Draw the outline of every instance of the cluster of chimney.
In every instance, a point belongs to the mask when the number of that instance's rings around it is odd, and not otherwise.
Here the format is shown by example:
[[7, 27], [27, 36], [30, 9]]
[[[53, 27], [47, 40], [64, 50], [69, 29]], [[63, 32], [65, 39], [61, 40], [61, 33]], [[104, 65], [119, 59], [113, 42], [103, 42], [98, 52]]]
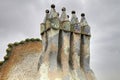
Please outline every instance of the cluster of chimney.
[[[79, 23], [79, 21], [77, 15], [76, 17], [76, 12], [74, 11], [71, 12], [72, 16], [71, 17], [71, 21], [69, 21], [69, 15], [66, 14], [66, 9], [64, 6], [62, 9], [62, 13], [60, 17], [59, 18], [59, 14], [57, 11], [56, 13], [55, 6], [53, 3], [51, 6], [51, 11], [47, 10], [46, 11], [45, 10], [46, 14], [44, 21], [41, 25], [41, 34], [45, 32], [43, 31], [47, 31], [47, 29], [48, 29], [52, 26], [44, 26], [42, 25], [46, 25], [50, 23], [50, 22], [47, 21], [49, 20], [50, 21], [51, 20], [56, 18], [60, 21], [59, 22], [55, 24], [59, 24], [65, 22], [70, 22], [68, 24], [72, 27], [68, 28], [70, 27], [65, 27], [59, 26], [61, 27], [55, 26], [57, 27], [53, 27], [51, 28], [59, 29], [67, 31], [71, 31], [72, 32], [84, 34], [90, 36], [90, 28], [86, 20], [85, 15], [84, 13], [81, 13], [81, 19]], [[74, 24], [74, 28], [73, 26]]]

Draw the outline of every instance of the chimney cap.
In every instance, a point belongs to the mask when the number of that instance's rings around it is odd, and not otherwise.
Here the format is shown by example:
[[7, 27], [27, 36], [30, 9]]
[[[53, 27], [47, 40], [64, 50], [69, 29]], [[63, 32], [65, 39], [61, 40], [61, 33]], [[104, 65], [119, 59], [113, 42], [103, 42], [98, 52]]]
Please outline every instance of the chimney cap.
[[77, 12], [73, 11], [70, 13], [74, 14]]
[[83, 13], [81, 13], [81, 16], [84, 17], [86, 15]]
[[53, 4], [52, 3], [51, 8], [55, 8], [55, 5]]
[[48, 8], [45, 12], [48, 13], [49, 13], [49, 12]]
[[66, 11], [66, 8], [64, 7], [63, 6], [62, 11]]

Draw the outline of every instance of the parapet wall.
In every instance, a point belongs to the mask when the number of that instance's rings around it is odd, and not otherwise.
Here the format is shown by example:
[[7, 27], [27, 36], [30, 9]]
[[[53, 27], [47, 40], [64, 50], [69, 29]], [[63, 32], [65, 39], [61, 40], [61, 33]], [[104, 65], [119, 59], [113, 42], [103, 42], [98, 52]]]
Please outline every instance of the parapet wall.
[[16, 42], [14, 44], [10, 44], [8, 45], [7, 54], [4, 58], [4, 61], [0, 62], [0, 80], [35, 80], [35, 76], [37, 79], [36, 74], [37, 72], [37, 68], [39, 57], [41, 53], [42, 49], [42, 45], [41, 43], [42, 41], [38, 39], [33, 39], [34, 38], [30, 39], [26, 39], [25, 41], [18, 42], [20, 43]]

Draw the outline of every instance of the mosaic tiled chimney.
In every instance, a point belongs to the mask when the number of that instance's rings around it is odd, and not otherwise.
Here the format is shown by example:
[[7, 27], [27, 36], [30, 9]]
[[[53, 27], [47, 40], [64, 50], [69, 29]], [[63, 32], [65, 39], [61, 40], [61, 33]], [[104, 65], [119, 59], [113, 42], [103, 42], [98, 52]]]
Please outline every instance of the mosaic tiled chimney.
[[51, 6], [51, 10], [46, 10], [46, 15], [43, 23], [41, 23], [41, 34], [42, 38], [43, 50], [40, 57], [38, 65], [38, 69], [40, 73], [40, 75], [39, 80], [96, 80], [95, 76], [93, 72], [90, 68], [90, 39], [91, 35], [90, 31], [90, 27], [87, 22], [84, 13], [81, 14], [81, 19], [79, 23], [79, 21], [75, 11], [70, 12], [72, 13], [71, 21], [70, 19], [69, 21], [69, 17], [66, 13], [66, 9], [64, 6], [62, 9], [62, 13], [60, 17], [59, 16], [55, 9], [55, 5], [53, 3]]

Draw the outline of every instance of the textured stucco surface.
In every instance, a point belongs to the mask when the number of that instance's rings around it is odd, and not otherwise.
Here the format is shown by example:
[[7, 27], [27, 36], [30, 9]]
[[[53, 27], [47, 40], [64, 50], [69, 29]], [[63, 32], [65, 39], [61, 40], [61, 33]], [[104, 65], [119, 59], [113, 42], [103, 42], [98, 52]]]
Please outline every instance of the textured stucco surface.
[[42, 46], [40, 41], [33, 41], [35, 42], [29, 41], [31, 42], [25, 42], [24, 44], [20, 44], [16, 46], [14, 46], [12, 50], [11, 55], [10, 55], [8, 60], [4, 62], [5, 63], [1, 66], [0, 71], [0, 80], [35, 80], [36, 77], [37, 79], [37, 70], [38, 60], [42, 50]]
[[8, 75], [8, 79], [6, 80], [35, 80], [37, 77], [37, 75], [36, 75], [38, 71], [37, 70], [37, 66], [36, 65], [38, 64], [38, 60], [39, 56], [37, 55], [40, 53], [29, 53], [29, 55], [27, 55], [24, 57], [23, 57], [21, 61], [14, 65], [12, 67]]

